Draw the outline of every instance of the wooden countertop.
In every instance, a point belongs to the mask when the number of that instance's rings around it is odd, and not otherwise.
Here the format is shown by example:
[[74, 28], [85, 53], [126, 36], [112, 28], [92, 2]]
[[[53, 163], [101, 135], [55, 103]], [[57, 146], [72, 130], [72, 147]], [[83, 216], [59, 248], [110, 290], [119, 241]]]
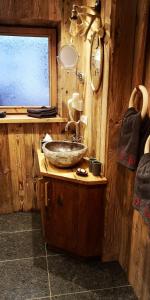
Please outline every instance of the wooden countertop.
[[67, 118], [63, 118], [58, 116], [57, 117], [49, 118], [36, 118], [30, 117], [25, 114], [9, 114], [11, 115], [6, 114], [8, 115], [4, 118], [0, 118], [0, 123], [5, 124], [9, 124], [26, 123], [54, 123], [67, 122], [68, 120]]
[[[81, 160], [83, 161], [73, 168], [64, 169], [58, 168], [49, 163], [49, 162], [45, 157], [43, 153], [42, 154], [40, 150], [37, 151], [38, 159], [39, 162], [40, 174], [45, 177], [59, 178], [57, 179], [64, 180], [74, 182], [81, 184], [88, 185], [100, 185], [105, 184], [107, 183], [107, 179], [104, 177], [99, 176], [95, 176], [91, 173], [89, 172], [88, 167], [88, 161], [85, 159]], [[76, 170], [78, 167], [85, 168], [88, 172], [88, 176], [86, 177], [82, 177], [76, 174]]]

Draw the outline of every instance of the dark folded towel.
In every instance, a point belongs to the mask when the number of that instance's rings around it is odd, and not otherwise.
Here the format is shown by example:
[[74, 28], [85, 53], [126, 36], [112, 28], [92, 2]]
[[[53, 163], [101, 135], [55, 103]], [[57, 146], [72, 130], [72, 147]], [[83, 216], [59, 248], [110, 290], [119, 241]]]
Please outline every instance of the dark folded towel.
[[56, 107], [49, 107], [51, 108], [44, 107], [40, 107], [42, 108], [31, 109], [27, 109], [27, 112], [28, 116], [37, 118], [41, 118], [56, 117], [57, 113], [57, 111]]
[[48, 114], [42, 113], [37, 113], [39, 114], [35, 113], [36, 114], [32, 113], [28, 113], [28, 116], [38, 118], [45, 118], [56, 117], [57, 113], [58, 112], [54, 112], [50, 113], [46, 113]]
[[137, 112], [135, 108], [131, 107], [126, 112], [123, 118], [120, 135], [118, 153], [118, 162], [131, 170], [135, 170], [137, 167], [139, 155], [139, 144], [140, 130], [142, 121], [141, 114], [140, 112]]
[[43, 113], [44, 114], [55, 112], [57, 112], [57, 108], [55, 107], [48, 107], [50, 108], [46, 107], [40, 107], [42, 108], [28, 109], [27, 108], [27, 113], [39, 114]]
[[139, 211], [139, 212], [142, 216], [145, 222], [150, 225], [150, 153], [147, 153], [143, 155], [139, 163], [138, 168], [136, 173], [134, 190], [134, 194], [133, 207]]
[[0, 118], [2, 118], [6, 117], [6, 112], [2, 111], [0, 113]]

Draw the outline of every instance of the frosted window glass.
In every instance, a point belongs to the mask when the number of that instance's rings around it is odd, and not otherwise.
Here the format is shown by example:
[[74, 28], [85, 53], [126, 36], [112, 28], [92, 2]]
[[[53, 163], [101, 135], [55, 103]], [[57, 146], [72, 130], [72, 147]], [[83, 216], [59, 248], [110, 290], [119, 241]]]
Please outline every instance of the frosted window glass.
[[48, 51], [48, 37], [36, 37], [4, 36], [0, 36], [0, 105], [13, 106], [38, 106], [49, 105], [49, 74]]

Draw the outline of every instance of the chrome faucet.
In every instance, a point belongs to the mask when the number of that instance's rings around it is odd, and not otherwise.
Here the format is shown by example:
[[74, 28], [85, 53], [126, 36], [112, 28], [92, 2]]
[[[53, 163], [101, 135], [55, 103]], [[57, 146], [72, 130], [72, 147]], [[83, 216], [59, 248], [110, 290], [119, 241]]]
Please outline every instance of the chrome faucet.
[[81, 121], [80, 120], [76, 122], [77, 121], [72, 120], [70, 122], [69, 120], [65, 127], [65, 131], [68, 132], [69, 130], [69, 126], [72, 124], [76, 125], [75, 126], [75, 130], [76, 132], [74, 137], [73, 138], [73, 142], [81, 142], [81, 137], [79, 135], [80, 129], [79, 131], [79, 126]]

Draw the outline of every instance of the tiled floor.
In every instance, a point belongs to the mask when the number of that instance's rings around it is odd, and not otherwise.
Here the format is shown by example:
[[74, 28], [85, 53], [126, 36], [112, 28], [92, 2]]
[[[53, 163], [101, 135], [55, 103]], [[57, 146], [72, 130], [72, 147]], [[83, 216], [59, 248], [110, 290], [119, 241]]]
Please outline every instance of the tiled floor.
[[0, 300], [30, 300], [28, 299], [63, 300], [132, 300], [136, 298], [131, 287], [128, 282], [124, 273], [117, 262], [105, 263], [101, 263], [97, 260], [86, 262], [65, 254], [53, 252], [47, 249], [42, 239], [40, 220], [40, 215], [33, 213], [14, 213], [16, 214], [0, 215]]

